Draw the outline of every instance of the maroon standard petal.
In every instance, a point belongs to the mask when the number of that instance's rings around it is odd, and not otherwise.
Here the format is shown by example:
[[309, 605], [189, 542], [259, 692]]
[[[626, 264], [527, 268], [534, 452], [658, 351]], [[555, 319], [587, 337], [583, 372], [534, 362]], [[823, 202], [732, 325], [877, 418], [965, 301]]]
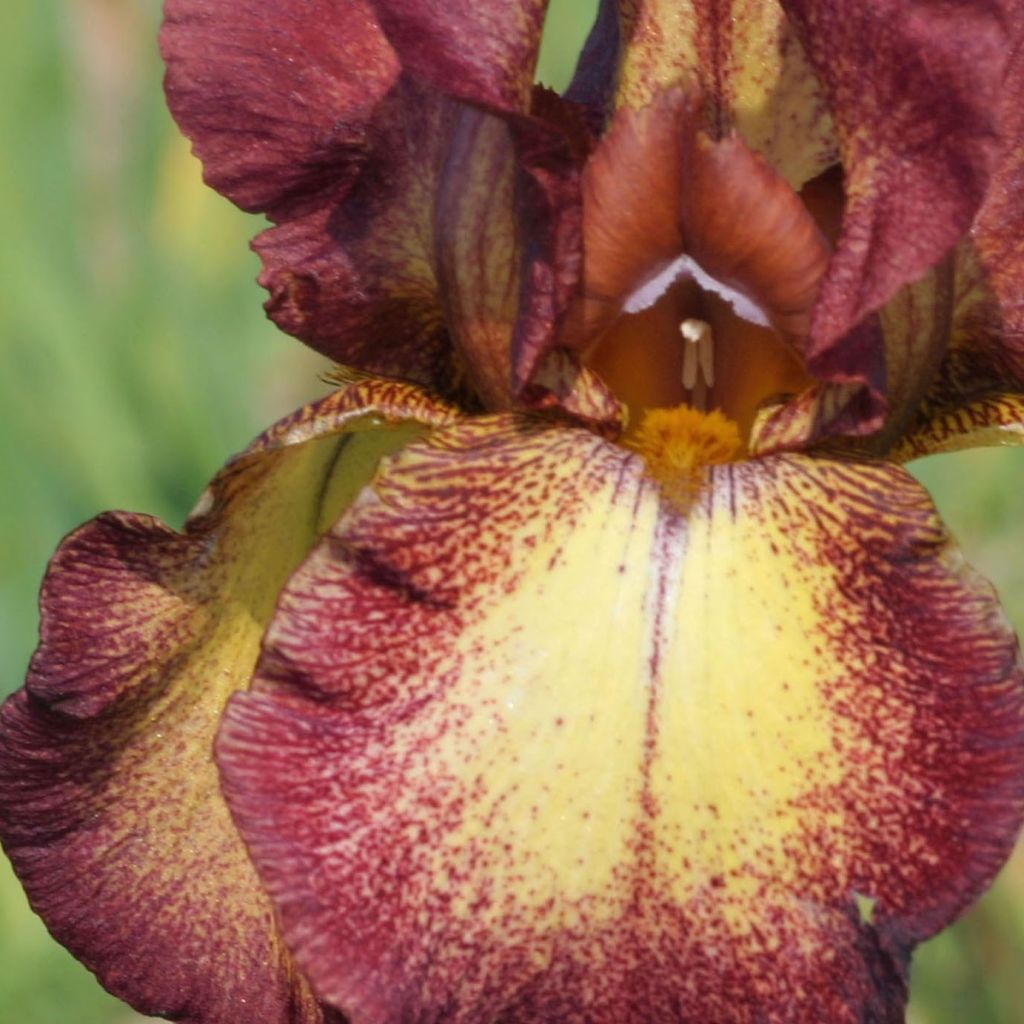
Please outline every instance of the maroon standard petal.
[[510, 111], [525, 112], [529, 103], [547, 0], [371, 0], [405, 69], [453, 97]]
[[259, 280], [268, 291], [267, 312], [279, 326], [335, 360], [371, 372], [429, 383], [448, 394], [458, 392], [456, 362], [439, 295], [435, 247], [435, 212], [445, 168], [445, 154], [462, 113], [460, 106], [432, 91], [403, 79], [380, 105], [365, 130], [365, 152], [360, 174], [347, 187], [341, 182], [317, 195], [302, 195], [273, 210], [278, 224], [258, 236], [253, 245], [265, 264]]
[[451, 398], [503, 409], [537, 393], [526, 388], [551, 350], [579, 271], [579, 166], [562, 119], [549, 116], [554, 98], [534, 117], [532, 76], [543, 18], [544, 3], [456, 4], [290, 2], [268, 8], [254, 3], [169, 0], [162, 39], [170, 107], [206, 165], [207, 180], [246, 209], [266, 212], [275, 225], [254, 243], [265, 264], [260, 280], [270, 293], [266, 309], [277, 324], [335, 360], [375, 373], [422, 382]]
[[259, 236], [254, 244], [265, 264], [260, 280], [271, 294], [266, 308], [277, 324], [337, 360], [375, 373], [414, 379], [464, 403], [504, 409], [535, 396], [536, 388], [527, 389], [553, 346], [579, 270], [580, 217], [577, 163], [566, 126], [556, 120], [560, 101], [546, 96], [541, 117], [501, 116], [456, 102], [406, 76], [382, 103], [367, 130], [367, 153], [361, 173], [348, 190], [295, 202], [274, 212], [280, 223]]
[[1011, 20], [1010, 5], [997, 2], [941, 4], [878, 0], [867, 3], [840, 3], [835, 0], [782, 0], [824, 88], [836, 129], [845, 176], [846, 203], [841, 235], [815, 311], [808, 357], [809, 370], [823, 379], [871, 383], [872, 365], [879, 365], [883, 355], [881, 333], [853, 335], [850, 343], [839, 343], [851, 328], [882, 307], [901, 286], [918, 279], [942, 259], [965, 233], [983, 199], [995, 157], [1000, 86], [1007, 49], [1005, 22]]
[[325, 187], [341, 188], [352, 177], [363, 151], [365, 124], [400, 72], [399, 62], [376, 21], [371, 5], [363, 0], [278, 0], [270, 4], [254, 0], [166, 0], [160, 48], [167, 64], [165, 87], [170, 109], [204, 164], [206, 181], [246, 210], [266, 212], [292, 196], [315, 194]]
[[1022, 443], [1024, 439], [1024, 17], [1015, 27], [1018, 42], [1008, 64], [1000, 107], [1001, 157], [969, 237], [959, 246], [954, 258], [951, 330], [938, 370], [926, 381], [930, 386], [920, 406], [912, 410], [904, 454], [914, 455], [987, 443]]

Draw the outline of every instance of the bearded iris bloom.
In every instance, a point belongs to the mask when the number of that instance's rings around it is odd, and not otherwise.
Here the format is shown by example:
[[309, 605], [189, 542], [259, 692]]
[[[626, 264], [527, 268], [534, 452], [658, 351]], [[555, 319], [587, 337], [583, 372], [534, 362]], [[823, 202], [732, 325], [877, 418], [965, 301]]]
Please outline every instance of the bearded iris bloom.
[[605, 3], [566, 98], [532, 86], [544, 3], [169, 0], [163, 37], [169, 102], [219, 190], [274, 222], [256, 241], [276, 322], [347, 366], [337, 392], [274, 426], [218, 474], [180, 534], [147, 516], [108, 513], [72, 534], [56, 553], [44, 584], [42, 636], [25, 688], [4, 706], [0, 731], [0, 835], [33, 903], [54, 933], [115, 992], [145, 1012], [197, 1022], [825, 1021], [901, 1021], [912, 946], [941, 929], [986, 886], [1010, 850], [1024, 814], [1024, 677], [1017, 643], [989, 586], [966, 567], [925, 494], [899, 464], [916, 455], [1024, 437], [1020, 240], [1021, 18], [1016, 7], [977, 3], [928, 12], [899, 2]]

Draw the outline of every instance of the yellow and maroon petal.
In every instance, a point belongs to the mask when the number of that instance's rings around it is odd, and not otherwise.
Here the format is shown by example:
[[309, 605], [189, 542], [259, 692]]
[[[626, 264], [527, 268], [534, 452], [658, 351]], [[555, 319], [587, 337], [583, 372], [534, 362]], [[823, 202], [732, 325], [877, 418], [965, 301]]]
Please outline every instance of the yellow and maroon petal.
[[318, 1003], [280, 937], [271, 906], [222, 799], [211, 749], [217, 724], [230, 693], [248, 685], [279, 590], [321, 534], [371, 476], [379, 457], [406, 442], [426, 424], [451, 420], [449, 409], [401, 384], [362, 380], [277, 424], [217, 476], [180, 534], [152, 517], [109, 512], [71, 534], [55, 554], [43, 586], [41, 640], [24, 687], [0, 711], [0, 837], [33, 906], [56, 937], [93, 970], [107, 988], [143, 1012], [197, 1024], [320, 1024], [341, 1019]]
[[902, 437], [887, 457], [902, 463], [924, 456], [984, 446], [1024, 446], [1024, 394], [998, 393], [994, 391], [969, 401], [963, 401], [941, 412], [933, 411], [926, 420]]
[[901, 1021], [911, 946], [942, 927], [987, 884], [1007, 854], [1024, 812], [1024, 681], [1017, 643], [989, 587], [966, 568], [923, 491], [898, 467], [786, 456], [716, 466], [687, 514], [663, 498], [638, 457], [589, 433], [498, 418], [445, 428], [396, 456], [293, 576], [281, 598], [251, 691], [232, 698], [216, 744], [227, 800], [280, 915], [289, 944], [321, 995], [358, 1024], [407, 1021], [485, 1024], [535, 1021], [895, 1024]]
[[[617, 101], [633, 109], [646, 106], [667, 88], [681, 84], [697, 88], [707, 100], [707, 126], [716, 139], [736, 131], [751, 148], [763, 154], [776, 171], [795, 189], [824, 171], [837, 160], [837, 142], [821, 86], [789, 21], [777, 0], [619, 0], [620, 33], [624, 43]], [[615, 37], [607, 24], [600, 38], [609, 42]]]

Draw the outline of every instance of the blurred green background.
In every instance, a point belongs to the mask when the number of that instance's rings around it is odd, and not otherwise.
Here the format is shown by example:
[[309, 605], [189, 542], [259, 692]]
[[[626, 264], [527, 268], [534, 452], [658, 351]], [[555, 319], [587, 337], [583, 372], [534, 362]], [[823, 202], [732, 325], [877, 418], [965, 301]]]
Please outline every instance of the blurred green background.
[[[0, 337], [4, 368], [0, 380], [0, 538], [0, 696], [18, 687], [35, 641], [37, 588], [47, 559], [64, 533], [105, 508], [153, 512], [177, 525], [223, 459], [278, 416], [320, 392], [320, 360], [274, 330], [263, 318], [256, 262], [246, 243], [260, 226], [201, 185], [199, 169], [163, 107], [156, 40], [158, 0], [36, 0], [7, 6], [0, 36], [0, 219]], [[1024, 1024], [1024, 854], [1018, 853], [989, 894], [958, 925], [920, 950], [914, 972], [913, 1024]], [[1024, 627], [1024, 450], [991, 450], [935, 459], [916, 466], [973, 563], [996, 582], [1013, 622]], [[0, 859], [0, 1024], [127, 1024], [140, 1019], [97, 987], [91, 976], [53, 942], [28, 908], [6, 862]], [[550, 84], [563, 84], [585, 28], [594, 0], [560, 0], [550, 14], [540, 77]]]

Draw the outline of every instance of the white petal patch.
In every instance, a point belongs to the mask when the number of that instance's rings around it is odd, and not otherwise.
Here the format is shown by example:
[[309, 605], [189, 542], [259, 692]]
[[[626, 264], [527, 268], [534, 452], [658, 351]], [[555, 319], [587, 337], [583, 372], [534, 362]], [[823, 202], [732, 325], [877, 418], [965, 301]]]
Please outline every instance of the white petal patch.
[[701, 288], [718, 295], [730, 304], [738, 316], [750, 322], [763, 326], [770, 326], [768, 318], [762, 309], [748, 297], [714, 278], [701, 268], [699, 264], [689, 256], [681, 255], [629, 295], [622, 308], [625, 313], [637, 313], [655, 304], [676, 281], [683, 277], [692, 277]]

